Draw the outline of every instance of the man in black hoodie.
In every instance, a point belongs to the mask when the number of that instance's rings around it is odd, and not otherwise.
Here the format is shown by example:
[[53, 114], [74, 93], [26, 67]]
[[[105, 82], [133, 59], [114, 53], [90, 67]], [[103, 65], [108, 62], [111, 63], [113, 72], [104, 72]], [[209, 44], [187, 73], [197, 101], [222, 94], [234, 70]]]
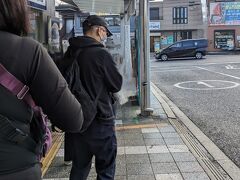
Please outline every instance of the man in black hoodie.
[[104, 41], [106, 41], [107, 37], [112, 35], [108, 29], [105, 20], [100, 17], [95, 15], [90, 15], [83, 23], [83, 30], [84, 36], [79, 37], [75, 37], [69, 40], [71, 50], [75, 53], [78, 49], [82, 49], [78, 58], [78, 62], [80, 70], [80, 78], [82, 83], [92, 100], [98, 98], [97, 103], [97, 114], [91, 125], [85, 132], [71, 135], [72, 149], [73, 147], [72, 158], [73, 162], [70, 177], [71, 180], [86, 180], [91, 168], [92, 157], [95, 156], [95, 164], [98, 180], [113, 180], [115, 172], [115, 162], [117, 151], [117, 145], [114, 124], [115, 116], [113, 104], [112, 94], [120, 91], [122, 84], [122, 78], [111, 55], [104, 47]]

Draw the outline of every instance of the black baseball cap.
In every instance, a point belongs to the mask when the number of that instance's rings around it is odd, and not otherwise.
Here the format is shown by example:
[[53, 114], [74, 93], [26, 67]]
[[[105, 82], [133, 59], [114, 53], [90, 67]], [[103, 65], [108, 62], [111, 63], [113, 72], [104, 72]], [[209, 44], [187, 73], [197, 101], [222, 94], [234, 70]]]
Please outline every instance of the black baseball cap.
[[96, 15], [89, 15], [85, 20], [83, 23], [83, 26], [85, 26], [85, 25], [90, 27], [93, 26], [102, 26], [106, 28], [107, 32], [107, 37], [113, 36], [112, 35], [112, 34], [108, 28], [107, 26], [108, 26], [105, 20], [103, 20], [105, 19], [101, 17]]

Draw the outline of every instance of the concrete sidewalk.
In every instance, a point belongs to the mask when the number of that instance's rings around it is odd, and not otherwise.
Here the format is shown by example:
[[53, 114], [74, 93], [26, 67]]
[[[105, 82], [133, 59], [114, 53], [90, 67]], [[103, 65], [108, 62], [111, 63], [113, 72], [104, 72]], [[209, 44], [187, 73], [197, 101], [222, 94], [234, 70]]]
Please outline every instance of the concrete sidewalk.
[[[197, 159], [186, 145], [179, 134], [172, 125], [165, 111], [157, 98], [151, 93], [151, 98], [152, 106], [154, 109], [154, 116], [150, 118], [144, 118], [137, 116], [140, 112], [139, 107], [128, 105], [122, 106], [119, 110], [116, 122], [116, 126], [118, 142], [118, 151], [116, 167], [116, 174], [115, 179], [118, 180], [209, 180], [210, 178], [199, 163]], [[54, 180], [58, 179], [59, 180], [68, 179], [71, 167], [63, 165], [63, 143], [50, 166], [44, 176], [45, 180]], [[88, 179], [91, 180], [96, 179], [96, 175], [93, 162], [91, 171]]]

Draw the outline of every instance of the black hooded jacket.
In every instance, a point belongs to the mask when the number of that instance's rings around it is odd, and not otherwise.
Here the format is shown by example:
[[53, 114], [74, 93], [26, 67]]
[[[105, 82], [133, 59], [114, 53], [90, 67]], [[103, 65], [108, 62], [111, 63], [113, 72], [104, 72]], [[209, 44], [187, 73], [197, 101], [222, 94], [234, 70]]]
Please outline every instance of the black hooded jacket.
[[111, 120], [115, 119], [114, 110], [112, 104], [112, 98], [111, 94], [120, 91], [122, 84], [122, 77], [118, 70], [114, 61], [110, 53], [105, 49], [103, 45], [94, 39], [90, 37], [86, 36], [79, 37], [74, 37], [69, 40], [70, 46], [69, 48], [75, 53], [80, 47], [82, 50], [78, 57], [78, 62], [80, 70], [80, 75], [81, 81], [85, 89], [90, 96], [92, 100], [95, 100], [98, 94], [100, 94], [97, 105], [98, 112], [96, 117], [102, 120]]

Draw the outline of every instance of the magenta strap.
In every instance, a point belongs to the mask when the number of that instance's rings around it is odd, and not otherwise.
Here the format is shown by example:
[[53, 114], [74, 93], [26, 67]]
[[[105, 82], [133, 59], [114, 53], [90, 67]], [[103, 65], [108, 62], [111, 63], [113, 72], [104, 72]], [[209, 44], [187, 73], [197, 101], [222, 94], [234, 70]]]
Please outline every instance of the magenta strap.
[[31, 108], [34, 108], [36, 106], [30, 94], [29, 93], [29, 87], [26, 85], [25, 85], [20, 81], [13, 75], [0, 63], [0, 84], [10, 91], [14, 95], [20, 100], [24, 100]]

